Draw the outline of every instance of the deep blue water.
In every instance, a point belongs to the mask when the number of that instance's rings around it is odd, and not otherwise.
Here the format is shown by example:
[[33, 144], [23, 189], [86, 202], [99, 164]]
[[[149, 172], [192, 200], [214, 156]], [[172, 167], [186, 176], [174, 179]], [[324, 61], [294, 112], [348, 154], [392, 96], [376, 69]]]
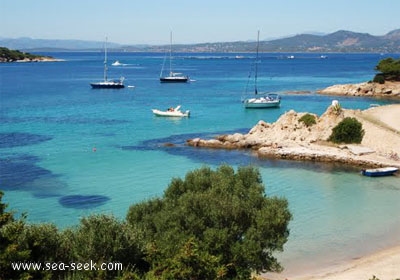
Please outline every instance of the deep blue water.
[[[328, 54], [326, 59], [320, 59], [321, 54], [260, 54], [258, 89], [281, 93], [282, 105], [279, 109], [259, 110], [244, 110], [241, 102], [252, 67], [254, 54], [177, 54], [173, 62], [174, 69], [189, 75], [194, 81], [187, 84], [160, 84], [158, 78], [165, 54], [137, 53], [109, 53], [109, 63], [118, 60], [126, 65], [119, 67], [109, 66], [109, 78], [126, 77], [126, 84], [136, 87], [119, 90], [93, 90], [88, 83], [103, 79], [103, 52], [87, 53], [49, 53], [54, 57], [65, 60], [60, 62], [0, 64], [0, 100], [1, 104], [0, 153], [0, 189], [5, 190], [5, 200], [15, 211], [28, 213], [28, 219], [33, 222], [52, 222], [62, 227], [78, 223], [80, 218], [91, 213], [109, 213], [124, 219], [129, 205], [161, 194], [173, 177], [182, 177], [189, 171], [204, 165], [215, 167], [223, 163], [235, 166], [252, 164], [260, 168], [267, 194], [287, 197], [293, 216], [290, 239], [281, 258], [289, 271], [295, 267], [309, 267], [336, 262], [388, 246], [399, 242], [400, 218], [386, 213], [399, 213], [400, 190], [397, 178], [383, 178], [378, 181], [360, 176], [357, 169], [339, 165], [256, 159], [250, 152], [197, 149], [184, 146], [185, 140], [196, 137], [212, 137], [221, 133], [246, 132], [261, 119], [272, 123], [284, 112], [292, 109], [322, 114], [333, 99], [338, 99], [344, 108], [365, 109], [372, 103], [387, 104], [393, 101], [346, 97], [319, 96], [315, 91], [336, 83], [354, 83], [370, 80], [375, 75], [374, 66], [387, 55], [373, 54]], [[165, 109], [179, 104], [192, 112], [189, 119], [170, 119], [153, 117], [151, 108]], [[304, 94], [288, 94], [294, 91], [304, 91]], [[294, 55], [295, 59], [287, 59], [287, 55]], [[164, 143], [174, 143], [172, 147]]]

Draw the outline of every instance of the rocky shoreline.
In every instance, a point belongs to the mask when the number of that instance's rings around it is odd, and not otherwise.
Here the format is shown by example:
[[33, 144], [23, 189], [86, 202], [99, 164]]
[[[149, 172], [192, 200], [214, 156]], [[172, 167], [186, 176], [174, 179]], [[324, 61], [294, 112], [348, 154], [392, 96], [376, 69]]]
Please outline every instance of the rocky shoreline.
[[330, 86], [324, 89], [316, 91], [318, 92], [316, 93], [328, 95], [353, 96], [379, 97], [388, 98], [400, 98], [400, 82], [387, 81], [383, 84], [371, 82], [367, 82], [355, 84], [341, 84]]
[[[224, 149], [252, 149], [256, 156], [282, 159], [335, 162], [366, 167], [400, 166], [400, 128], [390, 126], [375, 116], [381, 115], [381, 111], [386, 111], [395, 114], [394, 119], [400, 119], [400, 105], [391, 105], [368, 109], [364, 111], [356, 110], [337, 109], [332, 104], [321, 117], [314, 115], [316, 123], [310, 127], [298, 120], [307, 113], [298, 113], [292, 110], [284, 114], [274, 123], [267, 123], [261, 120], [246, 134], [236, 133], [228, 135], [220, 135], [213, 139], [204, 139], [196, 138], [187, 140], [187, 145], [194, 147], [200, 147]], [[361, 144], [341, 145], [336, 145], [326, 141], [329, 137], [333, 128], [346, 117], [354, 117], [362, 123], [365, 134]]]

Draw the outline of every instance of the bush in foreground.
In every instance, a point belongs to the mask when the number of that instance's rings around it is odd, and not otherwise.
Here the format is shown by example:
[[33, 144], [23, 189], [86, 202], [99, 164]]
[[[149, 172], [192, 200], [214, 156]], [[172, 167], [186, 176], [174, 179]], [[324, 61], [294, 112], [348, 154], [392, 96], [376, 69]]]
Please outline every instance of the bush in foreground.
[[[1, 202], [3, 194], [0, 190], [0, 279], [167, 279], [250, 279], [252, 272], [280, 271], [281, 267], [273, 253], [281, 250], [289, 235], [288, 224], [291, 218], [286, 199], [266, 197], [258, 169], [250, 167], [238, 168], [236, 174], [233, 168], [225, 165], [214, 171], [206, 167], [187, 173], [185, 179], [173, 179], [162, 197], [131, 206], [125, 222], [108, 215], [93, 215], [83, 218], [77, 226], [61, 230], [51, 224], [31, 224], [26, 222], [25, 216], [16, 220], [12, 213], [6, 211], [7, 205]], [[122, 270], [72, 270], [60, 267], [60, 264], [68, 265], [72, 262], [82, 264], [90, 262], [97, 264], [97, 269], [101, 263], [120, 263]], [[58, 264], [58, 270], [20, 270], [12, 268], [12, 263], [45, 263]]]
[[[288, 225], [291, 217], [286, 200], [274, 197], [266, 197], [259, 172], [255, 168], [249, 167], [238, 168], [237, 173], [230, 166], [221, 166], [215, 171], [205, 167], [188, 173], [184, 179], [173, 179], [166, 191], [163, 198], [150, 200], [130, 207], [127, 217], [128, 223], [135, 225], [143, 231], [148, 244], [148, 252], [152, 265], [150, 274], [156, 275], [162, 279], [203, 279], [200, 275], [208, 275], [207, 279], [249, 279], [252, 272], [280, 271], [281, 267], [276, 259], [272, 254], [276, 251], [282, 251], [289, 234]], [[177, 273], [184, 270], [184, 274]]]

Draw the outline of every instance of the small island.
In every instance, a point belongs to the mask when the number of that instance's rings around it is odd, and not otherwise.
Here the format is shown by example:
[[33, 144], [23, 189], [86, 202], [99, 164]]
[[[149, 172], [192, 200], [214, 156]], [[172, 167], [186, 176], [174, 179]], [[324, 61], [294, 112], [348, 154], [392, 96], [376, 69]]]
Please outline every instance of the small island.
[[0, 63], [3, 62], [3, 63], [8, 62], [32, 62], [53, 61], [58, 61], [52, 57], [48, 56], [35, 55], [33, 54], [22, 52], [18, 50], [11, 50], [7, 48], [3, 47], [0, 47]]

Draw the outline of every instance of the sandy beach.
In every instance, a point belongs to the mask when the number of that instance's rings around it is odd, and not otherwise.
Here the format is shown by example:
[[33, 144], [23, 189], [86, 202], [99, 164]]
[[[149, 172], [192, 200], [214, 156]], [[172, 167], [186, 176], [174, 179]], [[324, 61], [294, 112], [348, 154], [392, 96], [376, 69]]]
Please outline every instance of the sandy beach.
[[338, 265], [322, 269], [317, 272], [309, 271], [300, 276], [294, 276], [290, 277], [277, 274], [263, 278], [263, 279], [274, 280], [370, 280], [374, 276], [381, 280], [393, 280], [400, 279], [400, 246], [377, 252], [371, 255], [361, 257], [343, 265]]

